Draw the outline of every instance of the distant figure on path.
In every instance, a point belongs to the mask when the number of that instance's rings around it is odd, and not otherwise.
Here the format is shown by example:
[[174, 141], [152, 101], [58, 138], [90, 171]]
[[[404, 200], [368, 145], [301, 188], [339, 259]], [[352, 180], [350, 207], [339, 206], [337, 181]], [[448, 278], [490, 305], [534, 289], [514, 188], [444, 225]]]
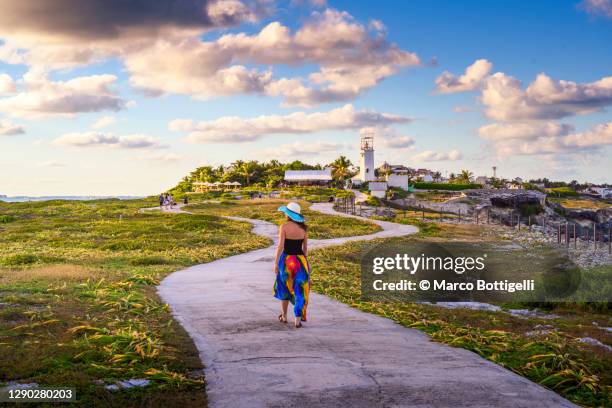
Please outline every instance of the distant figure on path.
[[184, 205], [188, 205], [188, 200], [189, 202], [188, 196], [184, 196], [183, 201]]
[[295, 327], [300, 328], [307, 319], [307, 312], [310, 284], [310, 268], [307, 259], [307, 227], [299, 204], [292, 202], [286, 206], [282, 206], [277, 209], [286, 215], [286, 222], [279, 227], [279, 240], [274, 269], [276, 276], [274, 287], [274, 296], [281, 301], [281, 313], [278, 317], [279, 322], [287, 323], [288, 302], [294, 304]]
[[160, 208], [163, 207], [164, 203], [164, 193], [161, 193], [159, 196], [159, 202]]

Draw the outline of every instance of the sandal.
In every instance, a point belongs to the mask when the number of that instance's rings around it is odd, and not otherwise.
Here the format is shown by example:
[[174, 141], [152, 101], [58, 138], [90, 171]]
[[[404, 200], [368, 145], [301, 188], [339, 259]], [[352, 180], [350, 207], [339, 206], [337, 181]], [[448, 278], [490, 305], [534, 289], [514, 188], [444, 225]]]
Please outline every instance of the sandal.
[[287, 318], [281, 314], [278, 317], [279, 322], [283, 323], [287, 323]]
[[295, 325], [296, 330], [297, 328], [301, 328], [302, 327], [302, 323], [300, 322], [296, 324]]

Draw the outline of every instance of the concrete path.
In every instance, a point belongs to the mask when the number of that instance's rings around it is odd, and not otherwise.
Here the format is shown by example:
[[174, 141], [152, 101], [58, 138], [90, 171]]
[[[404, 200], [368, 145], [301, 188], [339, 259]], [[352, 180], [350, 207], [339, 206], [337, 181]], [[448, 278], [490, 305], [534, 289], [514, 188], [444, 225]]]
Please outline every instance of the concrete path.
[[[387, 319], [358, 311], [324, 296], [312, 293], [308, 321], [301, 330], [278, 322], [279, 304], [272, 296], [274, 248], [269, 247], [175, 272], [162, 281], [158, 289], [161, 296], [171, 307], [175, 317], [193, 338], [205, 366], [208, 400], [211, 407], [423, 407], [513, 407], [575, 407], [570, 402], [526, 379], [482, 358], [471, 352], [433, 342], [424, 334], [416, 330], [405, 328]], [[311, 240], [311, 247], [333, 245], [352, 240], [405, 235], [417, 232], [415, 227], [373, 220], [384, 230], [367, 236], [324, 240]], [[253, 232], [275, 240], [278, 227], [267, 222], [234, 218], [253, 223]], [[333, 212], [330, 205], [322, 204], [310, 208], [328, 213]], [[313, 269], [313, 279], [317, 279], [317, 271]]]

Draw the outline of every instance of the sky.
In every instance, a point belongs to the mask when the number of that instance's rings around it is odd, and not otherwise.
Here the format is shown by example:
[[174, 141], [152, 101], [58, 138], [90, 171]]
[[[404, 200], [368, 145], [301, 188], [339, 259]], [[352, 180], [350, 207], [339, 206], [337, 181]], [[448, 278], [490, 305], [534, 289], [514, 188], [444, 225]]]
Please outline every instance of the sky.
[[130, 0], [22, 0], [0, 0], [0, 195], [148, 195], [165, 191], [197, 166], [227, 164], [237, 160], [298, 160], [325, 165], [343, 153], [357, 165], [360, 134], [374, 134], [376, 165], [387, 162], [449, 173], [467, 169], [477, 176], [491, 176], [494, 165], [500, 178], [536, 178], [612, 184], [612, 0], [555, 1], [457, 1], [211, 0], [161, 0], [153, 2]]

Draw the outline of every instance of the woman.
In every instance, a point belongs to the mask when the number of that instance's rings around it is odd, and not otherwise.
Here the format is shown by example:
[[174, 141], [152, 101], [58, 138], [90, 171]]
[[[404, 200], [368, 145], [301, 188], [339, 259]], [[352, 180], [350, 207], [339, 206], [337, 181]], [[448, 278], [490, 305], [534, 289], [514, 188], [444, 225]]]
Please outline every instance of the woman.
[[280, 322], [286, 323], [288, 305], [289, 301], [294, 305], [295, 327], [299, 329], [306, 320], [306, 311], [308, 303], [310, 280], [310, 270], [307, 258], [307, 229], [304, 218], [301, 214], [301, 208], [297, 203], [291, 202], [286, 206], [282, 206], [277, 209], [286, 215], [287, 221], [280, 226], [278, 247], [276, 253], [275, 268], [276, 278], [274, 288], [274, 296], [281, 301], [281, 314], [277, 317]]

